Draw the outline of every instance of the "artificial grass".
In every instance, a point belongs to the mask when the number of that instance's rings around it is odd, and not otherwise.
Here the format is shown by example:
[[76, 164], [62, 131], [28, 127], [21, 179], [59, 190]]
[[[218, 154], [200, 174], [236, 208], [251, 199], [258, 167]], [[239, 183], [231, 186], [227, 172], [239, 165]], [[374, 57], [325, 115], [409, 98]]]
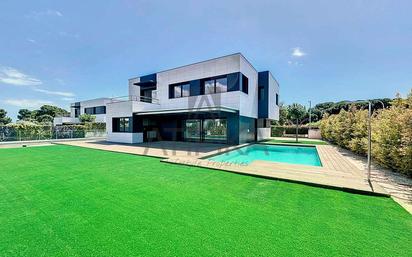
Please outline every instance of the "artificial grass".
[[308, 140], [303, 140], [299, 139], [297, 143], [294, 139], [269, 139], [271, 140], [264, 141], [264, 143], [275, 144], [280, 144], [278, 143], [285, 144], [294, 144], [311, 145], [328, 145], [328, 143], [324, 141]]
[[211, 170], [163, 163], [159, 159], [67, 146], [49, 146], [17, 149], [0, 149], [0, 255], [5, 256], [411, 256], [412, 216], [389, 198], [368, 196]]

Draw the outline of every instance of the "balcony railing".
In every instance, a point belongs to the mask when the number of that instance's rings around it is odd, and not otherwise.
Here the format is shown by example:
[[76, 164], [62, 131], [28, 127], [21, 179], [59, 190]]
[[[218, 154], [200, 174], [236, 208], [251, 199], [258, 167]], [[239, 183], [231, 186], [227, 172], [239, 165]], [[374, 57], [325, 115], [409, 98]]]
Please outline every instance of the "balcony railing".
[[155, 104], [159, 104], [159, 100], [156, 98], [149, 97], [145, 96], [135, 96], [131, 95], [129, 96], [125, 96], [112, 98], [110, 99], [110, 103], [124, 102], [129, 101], [135, 101], [149, 103]]

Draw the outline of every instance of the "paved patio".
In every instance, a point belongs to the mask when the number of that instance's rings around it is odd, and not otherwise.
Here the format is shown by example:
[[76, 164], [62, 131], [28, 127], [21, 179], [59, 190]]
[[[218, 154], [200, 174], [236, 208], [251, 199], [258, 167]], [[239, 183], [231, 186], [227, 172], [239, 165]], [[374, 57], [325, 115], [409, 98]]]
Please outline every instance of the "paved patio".
[[210, 155], [238, 148], [245, 145], [234, 146], [230, 146], [223, 144], [200, 143], [168, 141], [160, 141], [147, 143], [133, 144], [125, 144], [108, 142], [104, 140], [84, 140], [82, 141], [78, 141], [56, 142], [56, 144], [60, 144], [77, 146], [110, 151], [149, 156], [153, 157], [164, 158], [189, 157], [197, 159]]

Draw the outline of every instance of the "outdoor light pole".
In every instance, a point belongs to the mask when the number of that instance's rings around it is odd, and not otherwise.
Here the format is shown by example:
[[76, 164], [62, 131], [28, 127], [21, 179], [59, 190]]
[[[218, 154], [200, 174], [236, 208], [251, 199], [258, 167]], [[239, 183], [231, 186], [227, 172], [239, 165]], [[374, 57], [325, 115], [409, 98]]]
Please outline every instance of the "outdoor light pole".
[[368, 100], [368, 144], [367, 163], [367, 167], [368, 171], [367, 178], [369, 183], [372, 183], [370, 182], [371, 170], [371, 147], [372, 149], [371, 140], [371, 124], [372, 108], [372, 104], [370, 100]]
[[[370, 185], [371, 183], [370, 179], [371, 177], [371, 152], [372, 148], [371, 137], [372, 130], [371, 126], [372, 108], [372, 102], [371, 100], [367, 100], [368, 102], [368, 146], [367, 163], [367, 167], [368, 171], [367, 178]], [[385, 106], [383, 102], [379, 100], [376, 100], [382, 104], [383, 110], [385, 107]]]
[[309, 131], [311, 128], [311, 100], [309, 100]]

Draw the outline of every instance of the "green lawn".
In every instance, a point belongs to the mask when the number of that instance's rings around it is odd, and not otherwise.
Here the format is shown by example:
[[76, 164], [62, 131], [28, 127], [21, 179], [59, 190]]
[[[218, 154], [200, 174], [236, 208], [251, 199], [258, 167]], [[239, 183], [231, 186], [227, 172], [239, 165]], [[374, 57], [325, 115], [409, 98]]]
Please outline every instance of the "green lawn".
[[368, 196], [211, 170], [163, 163], [159, 159], [66, 146], [49, 146], [28, 148], [0, 149], [0, 256], [223, 256], [410, 256], [412, 249], [412, 216], [389, 198]]
[[292, 139], [273, 139], [265, 141], [262, 143], [277, 144], [294, 144], [313, 145], [328, 145], [328, 143], [324, 141], [310, 140], [305, 140], [307, 139], [301, 140], [303, 139], [298, 139], [298, 142], [291, 138]]

